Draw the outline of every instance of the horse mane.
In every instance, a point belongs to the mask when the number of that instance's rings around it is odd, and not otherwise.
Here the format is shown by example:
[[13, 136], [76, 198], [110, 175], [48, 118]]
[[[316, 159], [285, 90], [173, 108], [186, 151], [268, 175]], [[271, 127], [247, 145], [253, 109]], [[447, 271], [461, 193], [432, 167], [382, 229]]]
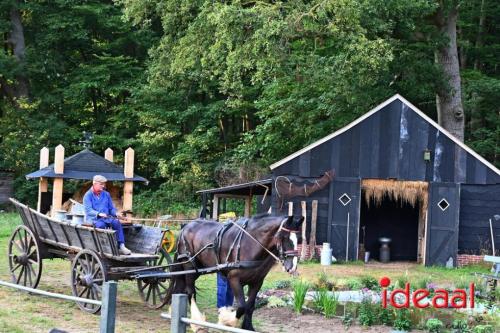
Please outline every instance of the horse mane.
[[253, 216], [252, 218], [255, 219], [261, 219], [265, 217], [269, 217], [272, 215], [266, 212], [263, 213], [260, 213]]

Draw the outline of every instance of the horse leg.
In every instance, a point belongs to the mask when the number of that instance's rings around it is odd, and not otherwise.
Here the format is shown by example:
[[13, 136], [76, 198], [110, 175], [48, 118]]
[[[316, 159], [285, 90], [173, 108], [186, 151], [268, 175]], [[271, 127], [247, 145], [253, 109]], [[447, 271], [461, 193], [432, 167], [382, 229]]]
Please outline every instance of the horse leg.
[[185, 276], [185, 291], [188, 296], [190, 302], [191, 301], [191, 297], [192, 299], [193, 295], [196, 301], [196, 291], [195, 282], [198, 277], [198, 275], [194, 274], [189, 274]]
[[246, 306], [243, 287], [240, 283], [239, 278], [235, 277], [231, 277], [233, 278], [228, 278], [229, 283], [234, 295], [238, 305], [237, 310], [236, 317], [239, 319], [246, 311]]
[[263, 282], [263, 279], [255, 284], [249, 286], [248, 295], [247, 293], [248, 298], [246, 304], [246, 306], [245, 317], [243, 321], [242, 328], [245, 329], [252, 331], [256, 331], [255, 330], [252, 323], [252, 319], [253, 313], [255, 309], [255, 305], [256, 297], [258, 292], [262, 286]]

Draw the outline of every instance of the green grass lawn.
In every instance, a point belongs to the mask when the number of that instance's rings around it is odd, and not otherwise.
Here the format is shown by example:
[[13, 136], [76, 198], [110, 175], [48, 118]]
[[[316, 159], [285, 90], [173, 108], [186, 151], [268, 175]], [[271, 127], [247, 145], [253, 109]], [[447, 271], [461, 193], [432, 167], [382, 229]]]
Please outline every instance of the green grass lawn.
[[[45, 332], [54, 327], [66, 328], [71, 331], [93, 332], [98, 330], [99, 317], [83, 313], [74, 303], [15, 291], [4, 287], [0, 287], [0, 332]], [[362, 277], [368, 276], [378, 279], [386, 275], [393, 281], [408, 281], [413, 284], [432, 282], [444, 287], [458, 287], [471, 281], [473, 272], [488, 272], [488, 266], [472, 266], [456, 269], [449, 269], [438, 267], [427, 268], [413, 263], [370, 264], [366, 265], [359, 262], [336, 264], [326, 267], [307, 261], [299, 266], [300, 274], [298, 278], [313, 283], [317, 281], [321, 271], [339, 287], [358, 284]], [[135, 281], [120, 281], [118, 289], [117, 332], [132, 332], [142, 331], [154, 332], [167, 332], [169, 323], [159, 318], [160, 311], [150, 310], [143, 306], [139, 297]], [[55, 259], [53, 260], [44, 260], [42, 275], [38, 289], [70, 295], [70, 261]], [[10, 281], [7, 257], [7, 248], [9, 237], [21, 221], [18, 215], [13, 213], [0, 213], [0, 280]], [[215, 275], [204, 275], [197, 280], [198, 295], [197, 299], [199, 307], [207, 313], [209, 321], [216, 321], [216, 286]], [[273, 288], [280, 281], [293, 279], [277, 265], [266, 278], [263, 289]], [[255, 325], [258, 330], [261, 323], [256, 319]]]

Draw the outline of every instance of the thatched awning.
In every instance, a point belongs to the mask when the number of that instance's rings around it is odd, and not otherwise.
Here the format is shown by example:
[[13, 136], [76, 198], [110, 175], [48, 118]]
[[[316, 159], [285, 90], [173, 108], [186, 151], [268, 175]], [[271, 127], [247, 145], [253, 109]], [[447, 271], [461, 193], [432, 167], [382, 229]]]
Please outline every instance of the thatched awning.
[[419, 203], [426, 206], [427, 204], [428, 183], [421, 181], [403, 181], [393, 180], [371, 179], [362, 180], [362, 188], [365, 192], [365, 200], [369, 208], [371, 200], [379, 207], [385, 197], [403, 203], [407, 203], [414, 207]]

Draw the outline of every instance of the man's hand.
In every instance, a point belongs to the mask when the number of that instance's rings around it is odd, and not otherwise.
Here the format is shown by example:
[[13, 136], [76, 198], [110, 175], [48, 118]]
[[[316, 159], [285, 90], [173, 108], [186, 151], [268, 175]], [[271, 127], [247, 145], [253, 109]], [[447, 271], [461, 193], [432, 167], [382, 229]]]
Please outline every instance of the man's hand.
[[103, 213], [98, 213], [98, 217], [106, 218], [109, 216], [107, 214]]

